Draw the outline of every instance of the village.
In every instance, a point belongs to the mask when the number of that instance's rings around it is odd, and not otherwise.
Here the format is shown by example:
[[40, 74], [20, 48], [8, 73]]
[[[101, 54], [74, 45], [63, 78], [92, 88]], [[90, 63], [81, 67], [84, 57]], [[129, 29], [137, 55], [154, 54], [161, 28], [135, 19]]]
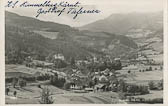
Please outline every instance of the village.
[[[132, 9], [139, 5], [140, 7], [135, 11], [124, 9], [129, 8], [128, 3], [122, 2], [124, 3], [115, 2], [111, 4], [108, 0], [107, 3], [102, 2], [104, 7], [108, 7], [108, 9], [104, 8], [103, 10], [99, 9], [101, 2], [97, 4], [89, 5], [82, 4], [78, 7], [79, 2], [71, 3], [64, 1], [60, 5], [56, 3], [55, 6], [46, 1], [44, 4], [38, 2], [34, 4], [27, 2], [20, 4], [24, 7], [30, 8], [44, 5], [48, 5], [48, 8], [39, 8], [36, 15], [32, 10], [29, 12], [24, 11], [20, 13], [16, 11], [5, 10], [5, 91], [5, 103], [8, 104], [163, 104], [164, 90], [163, 81], [164, 65], [164, 49], [163, 12], [162, 10], [148, 13], [144, 7], [143, 12], [140, 11], [144, 6], [138, 2], [133, 3], [131, 0]], [[122, 7], [123, 12], [116, 9], [113, 12], [113, 5], [120, 5], [119, 8]], [[154, 2], [152, 0], [151, 5], [144, 5], [148, 7], [152, 6]], [[66, 8], [54, 8], [59, 5]], [[158, 8], [156, 6], [155, 9], [151, 8], [152, 11]], [[61, 14], [66, 9], [65, 14]], [[157, 2], [157, 5], [163, 6]], [[75, 7], [79, 8], [69, 8], [70, 7]], [[60, 17], [57, 16], [60, 12]], [[146, 4], [150, 4], [148, 1]]]
[[[20, 90], [29, 86], [35, 86], [42, 89], [47, 87], [47, 89], [50, 88], [54, 89], [54, 85], [58, 90], [67, 93], [60, 93], [67, 95], [69, 92], [71, 95], [76, 94], [88, 95], [99, 94], [107, 94], [107, 92], [110, 92], [108, 95], [110, 100], [105, 102], [107, 103], [138, 103], [163, 103], [163, 98], [159, 95], [158, 98], [149, 99], [144, 96], [149, 95], [156, 95], [162, 93], [163, 87], [162, 71], [163, 69], [162, 64], [154, 62], [154, 60], [148, 61], [150, 60], [141, 57], [144, 55], [140, 54], [139, 53], [138, 58], [130, 60], [122, 60], [118, 58], [111, 59], [110, 56], [89, 57], [84, 60], [76, 60], [72, 58], [69, 63], [65, 58], [63, 54], [58, 54], [52, 55], [53, 62], [35, 60], [29, 55], [25, 60], [25, 64], [20, 66], [14, 65], [6, 65], [6, 95], [11, 99], [9, 95], [16, 96], [20, 94], [24, 96]], [[116, 93], [112, 95], [118, 95], [116, 96], [109, 95], [111, 93]], [[52, 90], [54, 91], [50, 93], [57, 92], [57, 90]], [[57, 99], [54, 103], [59, 103]], [[11, 94], [11, 91], [16, 93]], [[39, 95], [39, 100], [41, 94], [37, 94]], [[17, 93], [13, 89], [16, 89]]]

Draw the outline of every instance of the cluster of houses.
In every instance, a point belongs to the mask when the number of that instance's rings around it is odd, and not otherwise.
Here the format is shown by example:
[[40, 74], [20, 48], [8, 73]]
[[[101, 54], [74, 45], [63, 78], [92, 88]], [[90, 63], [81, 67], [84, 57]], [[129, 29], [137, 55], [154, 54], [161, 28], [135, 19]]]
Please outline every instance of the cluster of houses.
[[[88, 73], [88, 75], [84, 75], [81, 71], [80, 69], [72, 69], [72, 71], [70, 75], [66, 73], [57, 71], [52, 69], [53, 63], [46, 62], [37, 60], [33, 60], [29, 57], [28, 59], [32, 60], [28, 63], [28, 67], [32, 67], [35, 66], [35, 67], [40, 65], [45, 68], [48, 68], [47, 72], [48, 71], [54, 74], [55, 73], [57, 73], [59, 77], [64, 78], [71, 83], [70, 88], [72, 90], [81, 90], [97, 92], [102, 91], [116, 91], [118, 86], [117, 84], [117, 80], [118, 80], [116, 75], [115, 70], [113, 70], [106, 68], [106, 69], [102, 71], [98, 70], [93, 72]], [[89, 64], [93, 62], [96, 63], [96, 62], [98, 63], [104, 61], [111, 61], [113, 60], [109, 58], [111, 57], [105, 56], [105, 58], [103, 57], [94, 57], [83, 60], [76, 60], [75, 63], [78, 67], [78, 65], [84, 65], [82, 66]], [[64, 56], [61, 54], [57, 54], [53, 56], [56, 59], [65, 60]], [[122, 64], [123, 65], [127, 67], [127, 66], [132, 63], [128, 60], [121, 60]], [[114, 61], [120, 61], [120, 58], [115, 58]]]
[[[71, 76], [71, 82], [74, 82], [71, 85], [70, 89], [75, 90], [80, 90], [91, 91], [95, 92], [104, 91], [108, 91], [112, 89], [116, 84], [112, 82], [116, 80], [116, 76], [115, 76], [114, 72], [113, 72], [107, 68], [108, 69], [106, 69], [103, 71], [88, 73], [91, 75], [86, 75], [88, 76], [82, 74], [79, 70], [73, 70], [73, 74]], [[90, 84], [91, 83], [93, 84]]]

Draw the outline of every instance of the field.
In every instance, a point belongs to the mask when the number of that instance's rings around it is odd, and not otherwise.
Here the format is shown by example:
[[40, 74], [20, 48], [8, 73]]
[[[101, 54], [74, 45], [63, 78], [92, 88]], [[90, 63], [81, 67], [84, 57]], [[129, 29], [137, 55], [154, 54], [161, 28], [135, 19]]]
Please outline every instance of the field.
[[[126, 67], [121, 70], [117, 71], [118, 72], [119, 72], [121, 76], [124, 76], [124, 79], [129, 83], [145, 84], [146, 85], [149, 83], [147, 82], [154, 81], [158, 81], [162, 79], [163, 79], [163, 71], [159, 69], [159, 66], [153, 66], [152, 65], [153, 69], [153, 71], [149, 71], [141, 72], [138, 71], [143, 69], [144, 71], [145, 69], [151, 67], [149, 66], [144, 66], [146, 65], [141, 66], [135, 65], [136, 66], [132, 65], [127, 67]], [[154, 70], [156, 67], [157, 69], [158, 70]], [[128, 73], [128, 69], [130, 72], [131, 73]]]
[[[42, 89], [38, 87], [39, 83], [42, 87], [46, 86], [49, 88], [52, 93], [52, 97], [54, 101], [55, 104], [94, 104], [110, 104], [112, 99], [110, 98], [113, 97], [116, 99], [112, 100], [118, 102], [122, 103], [126, 103], [118, 99], [118, 94], [114, 92], [99, 92], [93, 93], [95, 92], [87, 93], [74, 93], [74, 91], [67, 91], [51, 85], [50, 86], [49, 81], [38, 81], [32, 83], [28, 82], [26, 87], [21, 88], [18, 86], [15, 88], [12, 87], [11, 84], [6, 84], [10, 89], [9, 95], [5, 97], [6, 103], [7, 104], [39, 104], [40, 97], [41, 95]], [[39, 71], [46, 72], [43, 70], [37, 69], [36, 71], [34, 69], [28, 68], [22, 65], [6, 65], [6, 78], [12, 77], [13, 76], [17, 77], [23, 75], [30, 75], [37, 71]], [[13, 94], [14, 91], [17, 91], [17, 97], [14, 97]]]
[[[52, 93], [52, 97], [54, 101], [54, 104], [110, 104], [112, 99], [111, 100], [111, 96], [113, 96], [117, 102], [124, 103], [126, 102], [120, 101], [119, 102], [118, 95], [119, 94], [112, 92], [108, 92], [90, 93], [75, 93], [71, 91], [66, 91], [58, 88], [51, 85], [48, 85], [48, 87]], [[9, 96], [6, 96], [6, 104], [39, 104], [39, 102], [41, 94], [40, 95], [41, 89], [39, 88], [35, 85], [29, 85], [25, 87], [21, 89], [22, 88], [16, 88], [16, 89], [11, 87], [10, 89], [11, 91], [9, 94]], [[18, 92], [17, 97], [14, 97], [12, 93], [12, 91], [16, 91]]]
[[[29, 83], [28, 83], [26, 87], [22, 88], [18, 87], [14, 88], [8, 84], [9, 88], [10, 86], [10, 91], [8, 96], [6, 96], [6, 103], [9, 104], [39, 104], [39, 102], [41, 94], [42, 89], [38, 87], [39, 83], [42, 87], [46, 86], [49, 88], [52, 93], [52, 97], [54, 101], [55, 104], [102, 104], [110, 104], [112, 101], [111, 95], [113, 98], [113, 103], [114, 101], [117, 103], [125, 103], [125, 102], [120, 100], [118, 94], [114, 92], [99, 92], [93, 93], [95, 92], [85, 93], [75, 93], [72, 91], [67, 91], [54, 86], [50, 85], [48, 81], [37, 81], [39, 82]], [[140, 67], [142, 68], [142, 66], [137, 66], [132, 65], [127, 67], [126, 67], [121, 70], [117, 71], [120, 75], [122, 78], [124, 75], [124, 79], [129, 83], [135, 83], [143, 85], [147, 85], [149, 81], [156, 81], [161, 80], [163, 76], [163, 72], [161, 70], [157, 70], [144, 72], [139, 72]], [[20, 65], [6, 65], [6, 77], [16, 76], [16, 77], [23, 74], [28, 75], [30, 75], [34, 73], [39, 71], [40, 72], [44, 73], [48, 71], [44, 70], [36, 69], [36, 71], [34, 69], [25, 67], [26, 66]], [[162, 98], [163, 96], [163, 91], [150, 91], [150, 94], [144, 95], [140, 95], [136, 97], [142, 97], [147, 99], [152, 97], [153, 98], [158, 97]], [[17, 97], [14, 97], [13, 94], [14, 91], [17, 91]], [[144, 69], [150, 66], [143, 66]], [[128, 73], [128, 69], [131, 70], [131, 73]]]
[[14, 77], [25, 76], [34, 76], [41, 73], [42, 74], [47, 74], [45, 73], [50, 74], [54, 74], [52, 73], [51, 73], [49, 69], [44, 69], [42, 70], [41, 68], [37, 68], [37, 69], [25, 67], [24, 65], [5, 65], [5, 74], [6, 78]]
[[[49, 84], [49, 82], [42, 82], [42, 81], [40, 82], [28, 83], [26, 87], [22, 88], [18, 87], [14, 88], [8, 84], [8, 86], [10, 89], [9, 95], [5, 97], [6, 103], [7, 104], [39, 104], [39, 102], [41, 94], [42, 89], [38, 88], [39, 83], [42, 87], [47, 86], [50, 90], [52, 92], [52, 96], [55, 104], [76, 104], [83, 103], [81, 104], [90, 103], [111, 103], [110, 100], [106, 99], [106, 98], [110, 98], [111, 95], [118, 95], [115, 93], [111, 93], [113, 92], [107, 93], [75, 93], [71, 91], [66, 91], [58, 88]], [[36, 72], [40, 72], [44, 73], [48, 71], [44, 70], [28, 68], [22, 65], [6, 65], [6, 73], [5, 71], [6, 78], [9, 78], [15, 76], [15, 77], [22, 76], [32, 75]], [[13, 94], [14, 91], [17, 91], [17, 97], [14, 97]]]
[[[148, 85], [149, 82], [152, 81], [155, 83], [156, 83], [163, 79], [163, 71], [159, 69], [159, 66], [151, 66], [154, 68], [152, 69], [157, 68], [157, 70], [150, 71], [140, 72], [139, 73], [140, 68], [141, 70], [144, 69], [149, 68], [149, 66], [141, 65], [143, 66], [134, 65], [136, 66], [132, 65], [127, 67], [126, 67], [121, 70], [117, 71], [118, 72], [119, 72], [121, 77], [125, 79], [127, 83], [133, 84], [144, 85]], [[145, 95], [141, 95], [135, 96], [133, 97], [141, 97], [147, 99], [163, 98], [163, 90], [150, 90], [150, 93]], [[129, 70], [132, 72], [128, 73], [128, 71]]]
[[44, 37], [52, 39], [56, 39], [58, 34], [58, 32], [54, 32], [42, 31], [35, 30], [34, 32], [43, 36]]

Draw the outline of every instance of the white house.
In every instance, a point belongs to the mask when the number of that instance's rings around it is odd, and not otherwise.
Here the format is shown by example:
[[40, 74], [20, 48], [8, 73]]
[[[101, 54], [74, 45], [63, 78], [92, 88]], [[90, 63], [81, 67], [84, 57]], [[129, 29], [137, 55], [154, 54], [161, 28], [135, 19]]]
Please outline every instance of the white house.
[[54, 57], [56, 59], [65, 60], [65, 56], [64, 58], [63, 54], [55, 54]]

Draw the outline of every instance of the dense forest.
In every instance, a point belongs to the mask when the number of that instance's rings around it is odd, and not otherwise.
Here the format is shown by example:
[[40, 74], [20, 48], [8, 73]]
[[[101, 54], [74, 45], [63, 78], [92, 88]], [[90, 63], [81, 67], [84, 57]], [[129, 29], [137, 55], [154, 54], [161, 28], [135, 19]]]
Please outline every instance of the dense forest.
[[[6, 63], [11, 64], [22, 64], [26, 57], [30, 56], [34, 59], [45, 61], [46, 59], [47, 58], [55, 54], [60, 53], [64, 55], [66, 60], [70, 61], [71, 58], [81, 59], [85, 59], [87, 57], [98, 55], [110, 55], [115, 58], [116, 57], [124, 56], [124, 54], [128, 53], [133, 50], [137, 49], [137, 45], [132, 39], [122, 35], [117, 35], [105, 32], [80, 31], [76, 29], [69, 26], [55, 23], [42, 21], [32, 18], [28, 17], [20, 16], [16, 14], [8, 12], [5, 12], [5, 18], [6, 16], [5, 25], [5, 49]], [[55, 32], [59, 33], [57, 34], [55, 39], [51, 39], [40, 34], [41, 33], [36, 33], [39, 31], [46, 32]]]

